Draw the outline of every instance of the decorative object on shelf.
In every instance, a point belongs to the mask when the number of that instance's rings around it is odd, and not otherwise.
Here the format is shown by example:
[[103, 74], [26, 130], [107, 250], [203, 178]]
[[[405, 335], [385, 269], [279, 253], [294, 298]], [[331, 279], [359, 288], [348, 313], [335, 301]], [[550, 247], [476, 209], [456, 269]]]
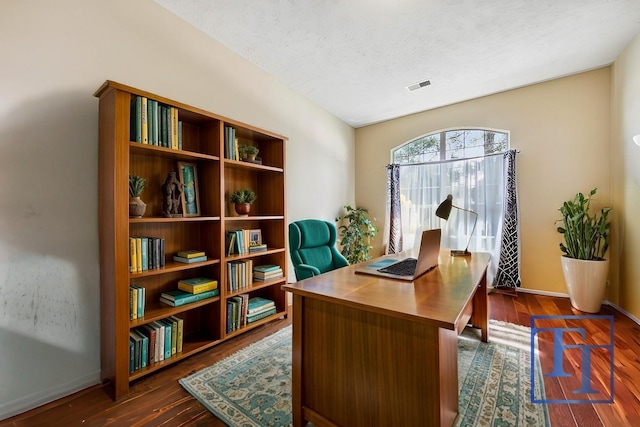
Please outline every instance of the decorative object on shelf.
[[599, 213], [590, 214], [590, 207], [591, 199], [596, 193], [597, 189], [593, 188], [587, 197], [581, 193], [577, 193], [573, 200], [565, 201], [560, 209], [562, 216], [563, 227], [557, 227], [557, 231], [564, 236], [564, 243], [560, 243], [560, 248], [563, 253], [561, 260], [564, 276], [572, 306], [581, 311], [591, 313], [599, 312], [606, 288], [609, 261], [605, 257], [609, 244], [610, 223], [607, 218], [611, 211], [609, 207], [602, 208]]
[[469, 245], [478, 220], [478, 214], [474, 211], [467, 209], [461, 208], [452, 204], [452, 196], [450, 193], [445, 200], [440, 204], [436, 210], [436, 216], [447, 221], [451, 213], [452, 207], [462, 211], [467, 212], [475, 216], [472, 228], [468, 239], [467, 244], [464, 250], [451, 250], [451, 256], [470, 256], [471, 254], [468, 250]]
[[353, 208], [348, 205], [344, 205], [344, 211], [335, 220], [337, 223], [347, 221], [338, 227], [342, 256], [343, 254], [350, 264], [354, 264], [371, 259], [370, 251], [372, 247], [370, 244], [371, 239], [376, 236], [378, 229], [368, 217], [368, 210], [363, 208]]
[[164, 216], [169, 218], [174, 217], [181, 217], [182, 215], [180, 212], [181, 196], [183, 192], [183, 184], [177, 179], [176, 172], [172, 171], [168, 175], [162, 187], [163, 203], [163, 210], [162, 212]]
[[129, 216], [133, 218], [141, 218], [144, 214], [146, 210], [146, 204], [141, 200], [140, 196], [142, 192], [146, 185], [146, 180], [138, 176], [133, 175], [129, 175]]
[[239, 145], [239, 150], [238, 148], [240, 158], [241, 160], [246, 161], [248, 160], [253, 161], [256, 159], [256, 155], [258, 154], [259, 150], [256, 146], [250, 145]]
[[183, 216], [187, 217], [200, 216], [200, 207], [196, 163], [178, 162], [178, 167], [181, 181], [183, 185], [182, 201], [183, 207]]
[[256, 193], [249, 189], [241, 189], [233, 192], [230, 197], [230, 201], [234, 203], [234, 207], [237, 214], [241, 216], [247, 216], [250, 211], [250, 206], [256, 199]]

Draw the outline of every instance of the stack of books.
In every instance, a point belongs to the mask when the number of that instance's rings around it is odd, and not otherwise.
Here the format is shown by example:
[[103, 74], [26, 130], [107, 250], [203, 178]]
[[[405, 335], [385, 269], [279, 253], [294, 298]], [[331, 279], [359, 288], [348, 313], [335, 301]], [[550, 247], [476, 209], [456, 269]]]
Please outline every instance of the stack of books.
[[249, 324], [267, 317], [272, 315], [276, 313], [276, 307], [274, 301], [265, 298], [259, 297], [253, 297], [248, 300], [246, 318], [246, 323]]
[[173, 257], [173, 261], [184, 263], [192, 263], [206, 261], [207, 257], [204, 251], [196, 250], [185, 250], [176, 253]]
[[254, 267], [253, 274], [254, 280], [263, 282], [272, 280], [283, 277], [283, 271], [279, 265], [259, 265]]
[[160, 297], [160, 301], [171, 306], [176, 307], [210, 298], [217, 296], [219, 292], [218, 289], [214, 289], [206, 291], [200, 293], [194, 294], [180, 290], [169, 291], [161, 293]]
[[130, 374], [141, 369], [170, 358], [183, 351], [183, 319], [171, 315], [170, 317], [155, 321], [130, 330], [129, 353], [130, 359], [129, 368]]

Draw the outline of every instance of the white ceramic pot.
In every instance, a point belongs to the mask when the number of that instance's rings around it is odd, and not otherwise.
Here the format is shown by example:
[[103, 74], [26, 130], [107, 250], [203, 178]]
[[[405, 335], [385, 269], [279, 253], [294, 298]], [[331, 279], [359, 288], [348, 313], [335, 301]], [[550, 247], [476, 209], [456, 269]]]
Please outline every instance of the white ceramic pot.
[[606, 290], [607, 278], [609, 264], [608, 260], [595, 261], [570, 258], [565, 256], [561, 256], [561, 260], [563, 272], [569, 296], [573, 307], [581, 311], [589, 313], [599, 313]]

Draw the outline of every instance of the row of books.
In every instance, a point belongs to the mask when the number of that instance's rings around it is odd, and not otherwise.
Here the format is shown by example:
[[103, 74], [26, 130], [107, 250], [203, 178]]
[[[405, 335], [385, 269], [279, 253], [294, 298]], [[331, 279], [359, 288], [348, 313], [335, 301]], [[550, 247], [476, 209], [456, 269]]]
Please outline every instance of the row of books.
[[227, 231], [226, 241], [227, 249], [227, 255], [240, 255], [250, 253], [265, 251], [267, 250], [267, 244], [262, 242], [262, 234], [260, 229], [240, 229], [236, 230]]
[[227, 263], [227, 290], [232, 292], [241, 289], [249, 287], [253, 281], [253, 260], [239, 260]]
[[144, 317], [145, 306], [146, 296], [146, 289], [143, 287], [137, 285], [131, 284], [129, 290], [129, 297], [130, 319], [133, 320]]
[[217, 280], [203, 277], [195, 277], [197, 278], [183, 279], [178, 282], [178, 289], [160, 293], [160, 301], [171, 306], [176, 307], [202, 300], [214, 297], [219, 295], [218, 284]]
[[233, 160], [240, 160], [239, 153], [239, 145], [238, 140], [235, 135], [235, 129], [230, 126], [225, 126], [224, 130], [225, 132], [224, 136], [225, 140], [225, 158]]
[[241, 294], [227, 300], [227, 333], [233, 332], [241, 327], [256, 321], [263, 319], [276, 313], [276, 307], [274, 301], [260, 297], [249, 298], [249, 294]]
[[165, 266], [165, 239], [161, 238], [138, 236], [130, 236], [130, 261], [129, 268], [132, 273], [145, 271], [151, 269], [160, 268]]
[[254, 268], [253, 275], [253, 279], [258, 282], [264, 282], [277, 279], [283, 277], [283, 272], [282, 268], [278, 265], [259, 265]]
[[167, 105], [161, 104], [157, 101], [140, 96], [134, 96], [131, 101], [131, 140], [140, 143], [175, 149], [182, 149], [182, 121], [178, 120], [178, 109]]
[[129, 369], [130, 373], [134, 373], [138, 370], [170, 358], [175, 355], [182, 352], [183, 344], [183, 319], [171, 315], [170, 317], [149, 323], [139, 327], [130, 330], [129, 353], [130, 358]]

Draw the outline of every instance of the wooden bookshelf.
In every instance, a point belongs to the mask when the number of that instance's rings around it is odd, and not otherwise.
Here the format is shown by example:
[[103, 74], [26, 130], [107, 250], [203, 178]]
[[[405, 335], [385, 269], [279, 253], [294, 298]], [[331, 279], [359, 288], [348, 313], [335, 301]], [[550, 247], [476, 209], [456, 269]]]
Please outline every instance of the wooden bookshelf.
[[[286, 294], [281, 289], [287, 278], [287, 229], [285, 203], [285, 137], [135, 88], [107, 80], [95, 93], [99, 100], [99, 215], [101, 282], [101, 379], [113, 385], [113, 397], [117, 399], [128, 394], [130, 383], [272, 320], [288, 316]], [[184, 320], [183, 352], [130, 373], [129, 331], [150, 322], [174, 315]], [[131, 140], [131, 101], [138, 95], [176, 109], [182, 128], [182, 149], [177, 149]], [[165, 218], [162, 212], [162, 186], [169, 172], [178, 170], [177, 162], [187, 162], [197, 165], [200, 216]], [[277, 309], [275, 314], [227, 333], [227, 300], [242, 293], [274, 300]], [[177, 289], [178, 280], [203, 276], [218, 280], [219, 296], [183, 306], [172, 307], [159, 301], [160, 293]], [[232, 292], [228, 290], [227, 263], [238, 259], [253, 260], [253, 265], [276, 264], [282, 268], [285, 277], [267, 282], [248, 283], [246, 287]], [[165, 266], [136, 273], [129, 272], [129, 236], [145, 236], [163, 238], [165, 242]], [[268, 250], [261, 252], [227, 256], [225, 239], [227, 232], [235, 229], [260, 229]], [[258, 146], [262, 164], [246, 162], [225, 157], [225, 126], [232, 126], [240, 143]], [[137, 175], [146, 179], [147, 184], [141, 196], [147, 207], [143, 218], [129, 218], [128, 175]], [[240, 188], [252, 188], [258, 196], [248, 217], [238, 217], [228, 201], [229, 194]], [[130, 320], [129, 287], [131, 283], [146, 288], [146, 305], [144, 317]], [[185, 264], [172, 261], [174, 253], [188, 249], [204, 250], [208, 258], [205, 262]]]

